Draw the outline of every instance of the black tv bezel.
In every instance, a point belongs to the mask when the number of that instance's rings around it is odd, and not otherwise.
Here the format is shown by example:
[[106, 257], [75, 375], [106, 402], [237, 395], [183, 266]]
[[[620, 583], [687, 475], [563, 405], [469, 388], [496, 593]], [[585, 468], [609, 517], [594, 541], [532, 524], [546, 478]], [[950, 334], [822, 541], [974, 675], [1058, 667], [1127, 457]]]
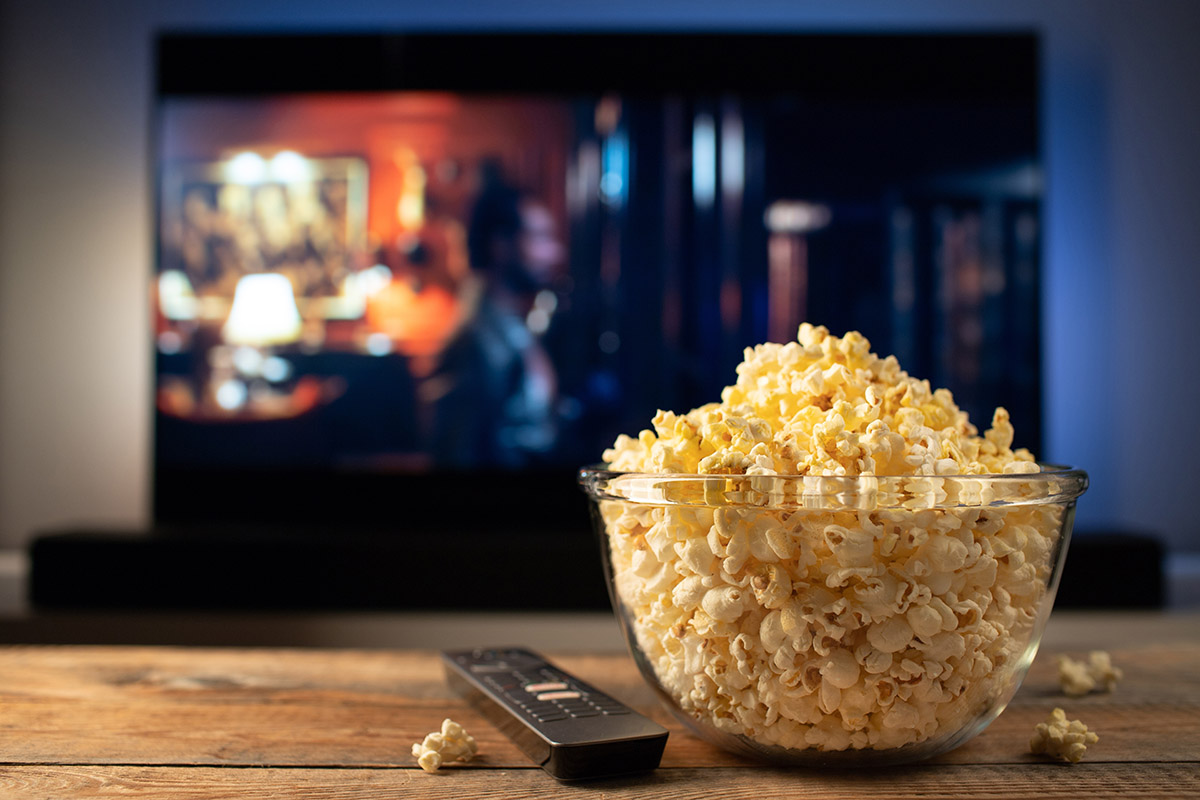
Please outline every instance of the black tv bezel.
[[[663, 92], [795, 92], [813, 96], [852, 94], [912, 100], [924, 95], [1027, 99], [1038, 90], [1039, 37], [1033, 30], [852, 32], [812, 30], [785, 32], [743, 31], [458, 31], [288, 33], [284, 32], [165, 31], [156, 36], [156, 96], [250, 95], [293, 92], [388, 91], [540, 92], [566, 95], [600, 91]], [[933, 47], [940, 59], [928, 58]]]
[[[535, 93], [568, 94], [696, 92], [712, 95], [793, 92], [818, 98], [847, 92], [900, 103], [949, 98], [1001, 100], [1038, 105], [1040, 50], [1038, 33], [1029, 30], [894, 32], [794, 31], [513, 31], [305, 32], [191, 31], [167, 30], [155, 36], [152, 142], [157, 142], [158, 110], [163, 98], [240, 97], [299, 92], [446, 91], [473, 93]], [[152, 514], [161, 530], [248, 526], [328, 537], [359, 535], [449, 537], [465, 529], [502, 535], [509, 548], [535, 557], [548, 538], [590, 542], [586, 500], [575, 484], [575, 468], [537, 471], [414, 475], [318, 469], [275, 470], [168, 466], [159, 462], [157, 424], [152, 445]], [[158, 152], [151, 152], [154, 197], [158, 191]], [[262, 496], [299, 500], [263, 506]]]

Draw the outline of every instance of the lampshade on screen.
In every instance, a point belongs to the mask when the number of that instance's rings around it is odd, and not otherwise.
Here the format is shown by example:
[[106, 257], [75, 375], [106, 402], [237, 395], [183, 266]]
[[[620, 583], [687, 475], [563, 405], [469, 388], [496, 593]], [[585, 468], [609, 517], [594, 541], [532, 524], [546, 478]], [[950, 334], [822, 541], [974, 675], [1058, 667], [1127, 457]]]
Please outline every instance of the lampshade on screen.
[[231, 310], [222, 332], [225, 343], [261, 347], [290, 343], [298, 340], [301, 333], [302, 323], [291, 284], [285, 276], [277, 274], [251, 274], [241, 278], [237, 284]]

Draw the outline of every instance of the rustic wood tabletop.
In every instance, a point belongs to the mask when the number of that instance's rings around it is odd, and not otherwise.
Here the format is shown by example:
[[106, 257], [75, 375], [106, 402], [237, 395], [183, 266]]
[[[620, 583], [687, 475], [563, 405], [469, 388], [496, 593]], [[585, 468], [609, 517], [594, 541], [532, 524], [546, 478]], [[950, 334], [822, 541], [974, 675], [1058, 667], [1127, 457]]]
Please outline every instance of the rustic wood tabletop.
[[[1200, 614], [1058, 614], [1052, 620], [1040, 653], [1015, 701], [984, 733], [956, 750], [918, 766], [872, 770], [826, 771], [766, 767], [725, 753], [689, 735], [663, 711], [626, 654], [549, 653], [563, 667], [656, 719], [672, 731], [660, 767], [646, 776], [564, 785], [545, 774], [447, 687], [436, 651], [17, 645], [0, 647], [0, 798], [142, 797], [147, 798], [592, 798], [932, 798], [1105, 797], [1200, 798]], [[1027, 746], [1034, 728], [1057, 705], [1084, 722], [1101, 737], [1079, 764], [1066, 764], [1031, 755]], [[1125, 674], [1115, 691], [1071, 699], [1060, 692], [1054, 658], [1061, 653], [1083, 658], [1090, 649], [1106, 649]], [[417, 767], [409, 748], [449, 716], [462, 723], [479, 741], [478, 757], [428, 775]]]

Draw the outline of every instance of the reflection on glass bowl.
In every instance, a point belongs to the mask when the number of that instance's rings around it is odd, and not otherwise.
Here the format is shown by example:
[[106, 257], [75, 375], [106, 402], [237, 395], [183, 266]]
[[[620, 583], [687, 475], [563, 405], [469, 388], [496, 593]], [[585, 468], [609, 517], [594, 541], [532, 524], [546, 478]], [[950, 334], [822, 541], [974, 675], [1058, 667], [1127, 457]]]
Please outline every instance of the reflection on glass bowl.
[[1087, 488], [1087, 475], [1080, 470], [1044, 465], [1040, 474], [983, 476], [846, 477], [636, 474], [584, 468], [578, 480], [592, 499], [593, 521], [602, 541], [610, 597], [641, 674], [690, 732], [732, 751], [779, 763], [810, 766], [887, 765], [924, 759], [956, 747], [982, 731], [1008, 704], [1034, 658], [1065, 559], [1077, 499]]

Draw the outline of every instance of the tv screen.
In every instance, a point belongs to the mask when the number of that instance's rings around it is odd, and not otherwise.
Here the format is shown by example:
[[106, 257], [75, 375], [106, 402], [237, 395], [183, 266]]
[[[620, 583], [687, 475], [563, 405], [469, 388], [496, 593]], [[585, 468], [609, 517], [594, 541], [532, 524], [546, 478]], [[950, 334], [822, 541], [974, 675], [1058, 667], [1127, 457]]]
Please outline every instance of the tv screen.
[[155, 517], [166, 526], [245, 525], [315, 537], [369, 533], [414, 542], [472, 533], [536, 556], [548, 541], [590, 542], [584, 497], [573, 485], [577, 468], [596, 461], [618, 433], [642, 430], [658, 408], [685, 410], [719, 397], [747, 345], [793, 339], [802, 320], [866, 334], [880, 354], [894, 353], [909, 371], [950, 389], [976, 422], [987, 423], [996, 404], [1011, 410], [1021, 447], [1040, 445], [1038, 44], [1033, 34], [655, 33], [624, 32], [243, 34], [165, 33], [158, 40], [153, 146], [156, 240], [154, 275]]

